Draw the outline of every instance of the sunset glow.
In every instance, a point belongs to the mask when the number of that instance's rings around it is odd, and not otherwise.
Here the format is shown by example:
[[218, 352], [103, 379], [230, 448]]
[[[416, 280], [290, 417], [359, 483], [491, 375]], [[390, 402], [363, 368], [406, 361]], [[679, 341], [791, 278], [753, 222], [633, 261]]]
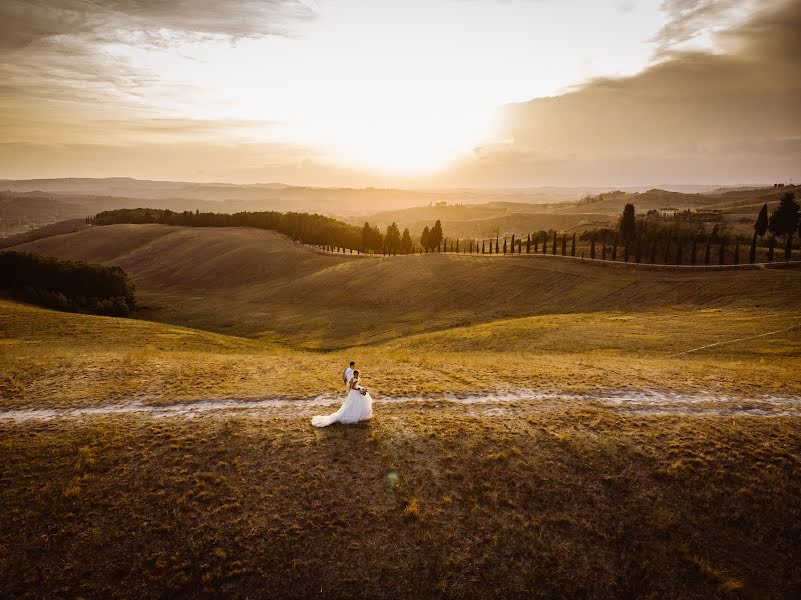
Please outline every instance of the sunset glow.
[[[742, 39], [737, 28], [785, 3], [743, 0], [705, 5], [674, 1], [469, 2], [454, 0], [396, 2], [241, 0], [227, 4], [223, 14], [214, 2], [197, 2], [189, 14], [179, 6], [111, 1], [61, 0], [58, 6], [13, 0], [0, 9], [8, 29], [0, 71], [9, 85], [0, 97], [0, 130], [7, 145], [0, 148], [0, 177], [90, 174], [124, 174], [142, 177], [240, 181], [275, 180], [328, 185], [384, 184], [409, 177], [435, 184], [511, 185], [564, 182], [570, 161], [595, 161], [605, 142], [588, 131], [580, 141], [571, 132], [577, 122], [593, 114], [593, 127], [616, 127], [587, 105], [572, 116], [513, 117], [515, 103], [553, 97], [550, 107], [566, 103], [570, 92], [590, 88], [601, 78], [637, 81], [659, 66], [707, 56], [750, 51], [751, 39]], [[684, 136], [659, 151], [682, 157], [678, 149], [753, 144], [758, 140], [725, 124], [725, 138], [694, 139], [695, 130], [680, 123], [669, 134]], [[599, 172], [579, 166], [581, 181], [596, 181], [611, 169], [598, 167]], [[638, 102], [634, 115], [657, 97], [658, 91], [621, 99]], [[674, 178], [662, 165], [652, 176]], [[743, 169], [715, 167], [734, 176]], [[179, 168], [172, 159], [179, 151], [184, 156]], [[761, 138], [773, 138], [774, 131], [763, 131]], [[548, 172], [526, 166], [533, 161]]]

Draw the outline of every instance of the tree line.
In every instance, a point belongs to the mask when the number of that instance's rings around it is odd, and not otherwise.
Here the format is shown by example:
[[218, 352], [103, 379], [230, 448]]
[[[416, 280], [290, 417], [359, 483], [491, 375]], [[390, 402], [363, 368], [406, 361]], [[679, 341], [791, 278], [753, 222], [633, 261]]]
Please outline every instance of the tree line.
[[[617, 260], [619, 245], [627, 262], [632, 254], [637, 263], [642, 261], [695, 265], [702, 261], [704, 265], [715, 264], [739, 264], [744, 261], [746, 239], [736, 234], [733, 240], [716, 224], [708, 235], [704, 230], [689, 230], [637, 218], [633, 204], [626, 204], [616, 230], [602, 229], [584, 233], [591, 241], [590, 258], [598, 258], [596, 243], [601, 245], [600, 253], [602, 261], [607, 259], [607, 246], [610, 246], [612, 260]], [[793, 238], [796, 231], [801, 235], [801, 212], [793, 192], [786, 192], [769, 216], [767, 202], [763, 205], [754, 224], [748, 255], [749, 263], [757, 263], [757, 248], [767, 246], [767, 260], [774, 261], [778, 237], [784, 240], [784, 258], [789, 261], [792, 257]], [[769, 231], [770, 236], [765, 242], [764, 237]], [[703, 250], [702, 259], [698, 253]]]
[[179, 226], [202, 227], [251, 227], [279, 232], [298, 242], [313, 245], [358, 249], [361, 243], [361, 232], [359, 228], [326, 216], [317, 214], [290, 212], [284, 213], [276, 211], [242, 212], [232, 214], [191, 211], [176, 212], [166, 209], [136, 208], [138, 209], [120, 209], [102, 212], [88, 219], [89, 223], [95, 225], [105, 225], [129, 223], [137, 224], [154, 223]]
[[[160, 224], [196, 227], [251, 227], [279, 232], [295, 241], [335, 252], [395, 254], [411, 254], [423, 249], [433, 250], [436, 236], [418, 246], [406, 227], [402, 233], [394, 221], [384, 232], [367, 222], [360, 228], [335, 219], [317, 214], [273, 211], [241, 212], [232, 214], [191, 211], [176, 212], [166, 209], [137, 208], [105, 211], [86, 219], [87, 224], [98, 225], [127, 224]], [[440, 243], [442, 238], [442, 226], [438, 220], [432, 230], [438, 231]], [[423, 234], [426, 241], [429, 235]]]
[[116, 316], [127, 316], [135, 307], [135, 285], [123, 268], [115, 266], [111, 267], [75, 261], [62, 260], [23, 252], [7, 251], [0, 253], [0, 288], [25, 301], [61, 310]]
[[[587, 252], [590, 259], [676, 264], [739, 264], [745, 257], [745, 240], [738, 236], [733, 239], [717, 223], [708, 234], [703, 228], [691, 229], [636, 215], [634, 204], [626, 204], [616, 226], [585, 231], [581, 234], [542, 230], [521, 236], [517, 235], [484, 239], [447, 238], [438, 219], [433, 226], [424, 228], [418, 241], [414, 241], [407, 227], [403, 231], [393, 222], [383, 231], [367, 222], [360, 228], [317, 214], [268, 211], [227, 214], [184, 211], [180, 213], [159, 209], [122, 209], [104, 212], [88, 219], [92, 224], [101, 225], [120, 223], [158, 223], [202, 227], [246, 226], [277, 231], [297, 241], [335, 252], [374, 253], [388, 255], [437, 252], [496, 255], [543, 254], [584, 257]], [[748, 259], [753, 263], [757, 257], [757, 247], [767, 248], [767, 259], [772, 262], [778, 238], [783, 238], [786, 260], [791, 259], [793, 234], [799, 230], [799, 207], [793, 192], [786, 192], [770, 216], [765, 203], [756, 221]], [[767, 239], [763, 238], [768, 231], [772, 235]]]

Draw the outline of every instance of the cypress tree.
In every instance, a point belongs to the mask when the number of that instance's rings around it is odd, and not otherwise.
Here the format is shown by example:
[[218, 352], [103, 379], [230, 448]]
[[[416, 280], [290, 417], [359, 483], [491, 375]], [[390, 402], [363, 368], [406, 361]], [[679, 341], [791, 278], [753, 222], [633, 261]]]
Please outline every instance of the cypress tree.
[[539, 235], [535, 234], [534, 241], [534, 253], [537, 254], [538, 252], [538, 236]]
[[734, 254], [733, 263], [735, 265], [739, 265], [739, 261], [740, 257], [739, 258], [740, 250], [740, 240], [739, 235], [736, 240], [735, 250]]
[[562, 256], [566, 256], [566, 234], [563, 234], [561, 250], [561, 254]]
[[604, 238], [602, 249], [602, 260], [605, 261], [606, 259], [606, 241]]
[[457, 238], [456, 241], [456, 253], [459, 253], [459, 238]]
[[779, 204], [772, 213], [768, 222], [768, 228], [773, 236], [784, 236], [785, 259], [789, 261], [792, 255], [792, 242], [793, 236], [798, 226], [801, 215], [801, 208], [795, 200], [795, 194], [792, 192], [787, 192], [781, 198]]
[[765, 234], [768, 228], [768, 207], [766, 202], [762, 208], [754, 225], [754, 234], [752, 240], [749, 257], [750, 263], [753, 264], [756, 262], [757, 241], [757, 235], [761, 239]]
[[485, 241], [482, 240], [481, 249], [481, 253], [482, 255], [485, 254]]
[[590, 257], [593, 260], [595, 260], [596, 256], [595, 241], [594, 236], [592, 239], [591, 237]]
[[774, 250], [776, 243], [775, 236], [772, 235], [769, 239], [768, 244], [768, 261], [771, 262], [774, 260]]
[[574, 232], [572, 237], [571, 248], [571, 256], [574, 257], [576, 256], [576, 233]]
[[769, 222], [768, 215], [768, 206], [766, 202], [762, 208], [759, 214], [754, 226], [755, 234], [762, 238], [767, 231]]
[[531, 235], [530, 232], [527, 236], [526, 251], [527, 254], [530, 254], [531, 250]]
[[444, 238], [442, 228], [441, 222], [438, 218], [435, 223], [433, 228], [429, 231], [429, 238], [430, 244], [432, 248], [435, 246], [439, 247]]
[[614, 237], [613, 243], [612, 260], [616, 262], [617, 256], [618, 238], [616, 234]]
[[547, 252], [548, 234], [546, 231], [543, 242], [542, 253], [544, 256]]
[[708, 237], [705, 249], [704, 260], [704, 265], [709, 265], [710, 263], [711, 245], [709, 238]]
[[511, 241], [511, 254], [514, 254], [515, 252], [515, 234], [513, 233]]
[[557, 234], [557, 233], [554, 229], [553, 235], [552, 246], [552, 255], [556, 255]]
[[496, 236], [495, 247], [495, 253], [496, 255], [500, 253], [499, 238], [500, 237]]
[[624, 262], [627, 263], [628, 263], [629, 259], [629, 247], [627, 243], [625, 246], [624, 244]]
[[635, 208], [633, 204], [626, 204], [625, 208], [619, 221], [619, 229], [625, 243], [627, 244], [634, 240], [636, 236], [636, 231]]
[[[420, 240], [421, 242], [421, 246], [425, 248], [427, 253], [430, 246], [430, 232], [428, 226], [425, 226], [422, 232]], [[362, 236], [369, 235], [369, 224], [365, 222], [365, 229], [368, 233]]]
[[507, 240], [505, 236], [503, 247], [503, 254], [506, 255], [507, 251]]
[[473, 253], [473, 249], [474, 241], [472, 240], [470, 240], [470, 251], [471, 255]]
[[725, 265], [725, 249], [727, 244], [727, 240], [724, 236], [720, 241], [719, 250], [719, 265]]

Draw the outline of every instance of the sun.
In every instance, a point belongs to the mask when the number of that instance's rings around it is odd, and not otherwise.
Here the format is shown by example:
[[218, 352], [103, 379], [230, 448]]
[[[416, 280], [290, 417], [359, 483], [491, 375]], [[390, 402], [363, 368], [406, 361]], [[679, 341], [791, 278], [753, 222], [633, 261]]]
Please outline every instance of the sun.
[[493, 112], [485, 110], [470, 110], [457, 105], [445, 106], [411, 100], [391, 101], [387, 100], [368, 102], [351, 101], [328, 107], [318, 112], [307, 112], [301, 121], [293, 125], [299, 142], [322, 148], [331, 160], [346, 167], [366, 168], [387, 173], [412, 175], [432, 172], [443, 168], [472, 152], [473, 148], [492, 136], [494, 129]]

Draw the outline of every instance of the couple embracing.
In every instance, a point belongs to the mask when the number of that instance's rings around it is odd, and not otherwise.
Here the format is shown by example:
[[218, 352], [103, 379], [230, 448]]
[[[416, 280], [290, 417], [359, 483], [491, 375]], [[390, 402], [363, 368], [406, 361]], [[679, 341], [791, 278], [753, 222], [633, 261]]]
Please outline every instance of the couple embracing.
[[311, 423], [316, 427], [324, 427], [337, 422], [348, 424], [372, 418], [372, 398], [367, 390], [360, 385], [359, 371], [355, 369], [356, 363], [352, 360], [343, 373], [343, 381], [346, 387], [347, 393], [345, 401], [338, 411], [330, 415], [324, 416], [314, 416]]

